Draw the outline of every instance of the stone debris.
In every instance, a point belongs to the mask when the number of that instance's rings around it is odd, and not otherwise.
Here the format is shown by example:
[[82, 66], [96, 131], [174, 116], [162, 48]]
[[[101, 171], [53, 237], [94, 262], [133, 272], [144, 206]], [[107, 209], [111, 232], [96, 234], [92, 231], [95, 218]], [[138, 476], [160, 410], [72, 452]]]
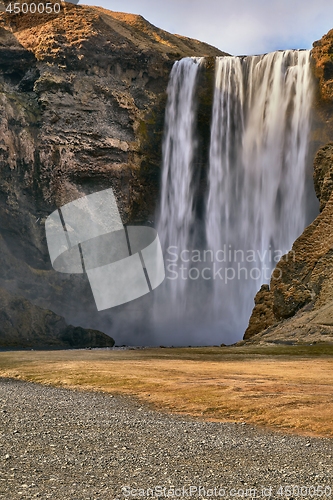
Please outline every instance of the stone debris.
[[[237, 422], [231, 423], [205, 422], [197, 419], [154, 411], [128, 397], [76, 391], [2, 379], [0, 383], [0, 400], [8, 411], [1, 416], [0, 447], [4, 451], [0, 460], [0, 500], [13, 500], [27, 498], [51, 498], [55, 500], [110, 500], [140, 497], [126, 496], [123, 487], [145, 490], [159, 486], [167, 489], [196, 487], [209, 488], [221, 488], [230, 493], [231, 488], [247, 490], [256, 488], [261, 498], [263, 488], [272, 488], [271, 498], [290, 498], [287, 491], [277, 496], [279, 486], [295, 485], [309, 487], [333, 488], [333, 440], [277, 433]], [[209, 498], [203, 495], [191, 498]]]

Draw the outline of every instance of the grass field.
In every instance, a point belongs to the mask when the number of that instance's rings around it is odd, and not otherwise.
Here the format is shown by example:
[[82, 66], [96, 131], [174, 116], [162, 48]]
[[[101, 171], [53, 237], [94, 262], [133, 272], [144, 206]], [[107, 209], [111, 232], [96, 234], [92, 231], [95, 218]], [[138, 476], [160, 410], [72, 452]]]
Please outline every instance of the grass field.
[[309, 346], [206, 348], [158, 348], [131, 350], [79, 350], [57, 351], [22, 351], [0, 352], [0, 376], [83, 390], [95, 390], [115, 394], [133, 395], [159, 409], [219, 421], [241, 421], [302, 434], [333, 437], [333, 346], [314, 345]]

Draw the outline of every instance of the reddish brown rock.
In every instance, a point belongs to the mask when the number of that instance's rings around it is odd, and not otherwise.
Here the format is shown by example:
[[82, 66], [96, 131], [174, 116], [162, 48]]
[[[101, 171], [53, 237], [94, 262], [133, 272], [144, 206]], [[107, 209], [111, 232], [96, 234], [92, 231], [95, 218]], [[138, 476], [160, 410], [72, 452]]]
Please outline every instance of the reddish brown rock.
[[315, 75], [319, 80], [320, 90], [322, 99], [332, 101], [333, 99], [333, 29], [332, 29], [318, 41], [314, 42], [312, 52], [312, 56], [315, 62]]
[[314, 185], [317, 197], [320, 201], [320, 211], [323, 210], [330, 197], [333, 190], [333, 167], [332, 163], [333, 155], [333, 143], [329, 143], [324, 147], [319, 150], [316, 156], [314, 163]]
[[276, 319], [273, 312], [273, 297], [269, 290], [269, 285], [262, 285], [260, 291], [256, 294], [255, 301], [255, 306], [249, 322], [249, 325], [244, 335], [244, 341], [250, 338], [261, 331], [276, 323]]

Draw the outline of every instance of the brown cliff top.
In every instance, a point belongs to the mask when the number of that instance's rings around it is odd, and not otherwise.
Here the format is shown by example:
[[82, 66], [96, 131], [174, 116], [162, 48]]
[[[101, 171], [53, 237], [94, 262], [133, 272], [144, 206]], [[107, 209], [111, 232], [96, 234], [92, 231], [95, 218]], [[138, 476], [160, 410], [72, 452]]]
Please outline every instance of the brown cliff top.
[[325, 100], [333, 101], [333, 29], [332, 29], [318, 41], [314, 42], [312, 52], [312, 56], [315, 62], [315, 74], [319, 80], [321, 97]]
[[59, 14], [12, 14], [4, 13], [0, 15], [0, 26], [5, 29], [11, 31], [22, 46], [33, 52], [37, 59], [44, 60], [55, 58], [62, 53], [64, 48], [68, 51], [79, 51], [86, 42], [94, 42], [96, 53], [106, 47], [111, 51], [124, 48], [124, 45], [141, 53], [154, 51], [161, 53], [167, 58], [175, 59], [188, 56], [212, 56], [225, 55], [225, 53], [205, 43], [178, 35], [171, 34], [152, 25], [140, 15], [113, 12], [99, 7], [65, 4]]

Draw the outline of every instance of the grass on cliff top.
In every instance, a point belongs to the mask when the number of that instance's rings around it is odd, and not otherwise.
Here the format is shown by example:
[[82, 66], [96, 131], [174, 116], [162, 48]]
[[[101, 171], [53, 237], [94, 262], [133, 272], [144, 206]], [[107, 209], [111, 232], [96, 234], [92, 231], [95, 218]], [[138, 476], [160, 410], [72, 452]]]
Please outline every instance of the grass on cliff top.
[[158, 348], [131, 350], [89, 350], [0, 352], [0, 376], [75, 389], [100, 391], [108, 393], [132, 395], [162, 410], [218, 421], [242, 421], [284, 431], [310, 435], [333, 437], [333, 346], [316, 345], [312, 346], [284, 346], [181, 348]]

